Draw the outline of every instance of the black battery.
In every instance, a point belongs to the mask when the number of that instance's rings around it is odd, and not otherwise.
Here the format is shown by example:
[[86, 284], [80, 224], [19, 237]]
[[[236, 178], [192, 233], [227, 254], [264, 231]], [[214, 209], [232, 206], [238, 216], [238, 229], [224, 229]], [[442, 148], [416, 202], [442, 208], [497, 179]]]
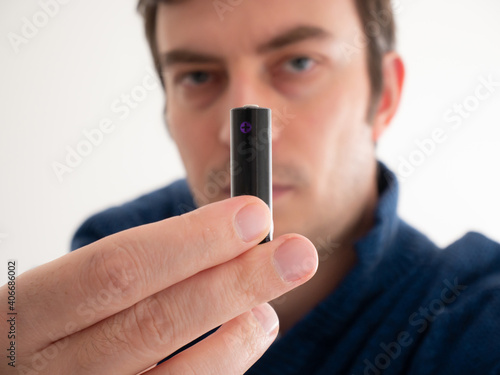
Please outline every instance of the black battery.
[[[230, 117], [231, 123], [230, 127], [231, 151], [230, 165], [231, 171], [231, 196], [250, 195], [256, 196], [263, 200], [269, 207], [272, 215], [272, 120], [271, 109], [259, 107], [255, 105], [249, 105], [231, 109]], [[272, 241], [273, 227], [271, 231], [261, 243]]]

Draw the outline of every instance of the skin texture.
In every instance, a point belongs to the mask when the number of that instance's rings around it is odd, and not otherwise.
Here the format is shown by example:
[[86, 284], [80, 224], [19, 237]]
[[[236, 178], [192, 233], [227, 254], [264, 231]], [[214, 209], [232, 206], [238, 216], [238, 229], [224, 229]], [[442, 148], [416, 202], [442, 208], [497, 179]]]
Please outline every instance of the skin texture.
[[[244, 196], [213, 203], [189, 213], [117, 233], [20, 275], [16, 280], [17, 331], [15, 341], [16, 367], [9, 367], [5, 361], [0, 362], [0, 374], [137, 374], [213, 328], [224, 324], [206, 340], [150, 371], [151, 374], [243, 374], [263, 353], [279, 333], [276, 314], [266, 302], [285, 293], [310, 279], [317, 269], [317, 254], [311, 242], [297, 234], [285, 235], [263, 245], [256, 246], [269, 231], [271, 219], [268, 207], [256, 197]], [[295, 254], [291, 263], [278, 266], [276, 254]], [[0, 334], [5, 338], [10, 328], [6, 319], [0, 322]], [[0, 288], [0, 298], [7, 302], [8, 290], [7, 285]], [[9, 316], [6, 302], [0, 309], [3, 316]], [[301, 275], [294, 272], [294, 264], [300, 264]], [[294, 275], [293, 280], [285, 276]]]
[[[345, 53], [345, 45], [352, 45], [355, 37], [363, 31], [353, 0], [288, 0], [285, 7], [280, 0], [244, 1], [221, 16], [214, 9], [212, 2], [191, 0], [173, 5], [162, 4], [159, 8], [157, 30], [158, 51], [162, 59], [162, 74], [166, 91], [166, 120], [170, 135], [176, 143], [187, 172], [188, 183], [199, 206], [229, 197], [230, 109], [248, 104], [256, 104], [273, 109], [273, 184], [290, 188], [283, 193], [275, 194], [273, 203], [275, 236], [294, 231], [308, 237], [318, 249], [321, 262], [317, 273], [311, 281], [272, 303], [280, 318], [281, 332], [285, 331], [335, 287], [357, 261], [352, 242], [370, 228], [377, 197], [375, 143], [389, 123], [398, 105], [404, 74], [403, 64], [397, 54], [389, 53], [384, 60], [384, 89], [374, 121], [367, 123], [370, 94], [366, 49], [360, 49], [356, 54]], [[299, 27], [320, 28], [324, 33], [282, 43], [277, 42], [267, 49], [259, 48]], [[191, 53], [189, 60], [179, 59], [180, 51]]]

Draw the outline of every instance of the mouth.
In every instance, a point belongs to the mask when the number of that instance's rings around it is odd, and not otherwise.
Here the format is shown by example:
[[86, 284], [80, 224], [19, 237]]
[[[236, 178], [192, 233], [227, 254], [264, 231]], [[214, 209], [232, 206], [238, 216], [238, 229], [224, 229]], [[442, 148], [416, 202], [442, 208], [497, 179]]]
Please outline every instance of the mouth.
[[[293, 186], [285, 185], [273, 185], [272, 190], [273, 202], [293, 191]], [[224, 195], [230, 198], [231, 192], [230, 186], [226, 186], [223, 190]]]
[[287, 186], [273, 185], [273, 202], [284, 196], [289, 193], [293, 190], [293, 187], [291, 186]]

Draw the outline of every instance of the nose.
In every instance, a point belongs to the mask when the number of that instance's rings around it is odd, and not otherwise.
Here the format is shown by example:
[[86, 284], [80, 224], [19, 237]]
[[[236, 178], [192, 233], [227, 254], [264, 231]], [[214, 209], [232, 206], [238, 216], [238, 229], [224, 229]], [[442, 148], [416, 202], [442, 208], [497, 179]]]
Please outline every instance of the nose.
[[[223, 120], [219, 132], [219, 141], [226, 146], [230, 148], [230, 109], [240, 107], [247, 105], [258, 105], [259, 107], [272, 108], [273, 96], [272, 89], [260, 78], [256, 75], [253, 75], [242, 69], [241, 73], [236, 73], [230, 78], [225, 95]], [[274, 142], [274, 134], [273, 139]]]

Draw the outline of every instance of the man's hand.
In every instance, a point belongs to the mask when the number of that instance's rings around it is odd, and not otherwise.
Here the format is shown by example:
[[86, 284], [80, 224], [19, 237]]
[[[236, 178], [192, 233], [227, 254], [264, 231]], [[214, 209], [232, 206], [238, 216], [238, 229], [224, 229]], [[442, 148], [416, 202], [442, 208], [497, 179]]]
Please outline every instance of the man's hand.
[[[214, 334], [145, 373], [149, 375], [172, 374], [242, 374], [262, 355], [276, 337], [278, 330], [277, 313], [265, 302], [274, 299], [309, 280], [316, 271], [318, 260], [316, 250], [310, 241], [299, 235], [284, 235], [268, 243], [257, 246], [269, 231], [271, 218], [268, 207], [260, 199], [250, 196], [240, 196], [208, 205], [189, 213], [117, 233], [23, 274], [17, 278], [17, 351], [16, 368], [9, 367], [4, 355], [0, 365], [0, 373], [40, 374], [137, 374], [213, 328], [223, 324]], [[1, 342], [6, 342], [8, 329], [5, 319], [1, 319]], [[0, 287], [0, 301], [7, 301], [7, 286]], [[6, 307], [2, 307], [2, 317], [6, 316]]]

